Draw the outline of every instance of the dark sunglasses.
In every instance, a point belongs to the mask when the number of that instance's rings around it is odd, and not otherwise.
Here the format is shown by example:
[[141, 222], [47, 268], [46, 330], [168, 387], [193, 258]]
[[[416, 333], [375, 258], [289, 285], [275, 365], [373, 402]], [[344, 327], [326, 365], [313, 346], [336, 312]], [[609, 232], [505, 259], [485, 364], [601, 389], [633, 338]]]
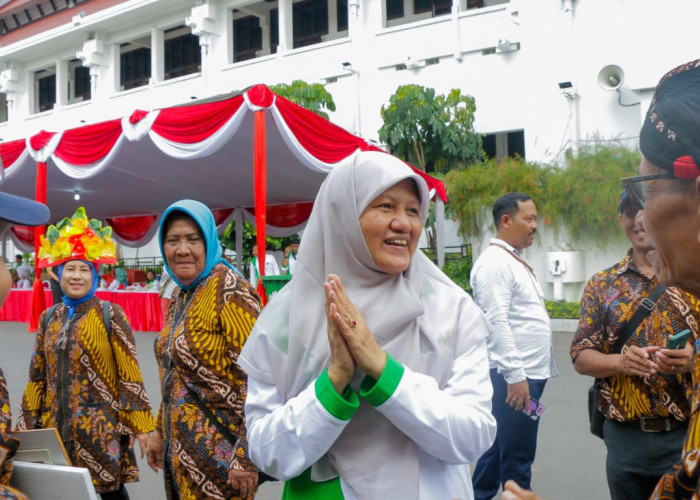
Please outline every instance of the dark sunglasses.
[[622, 179], [622, 183], [624, 188], [631, 200], [640, 210], [644, 210], [644, 203], [646, 191], [646, 181], [658, 179], [675, 179], [674, 175], [667, 173], [658, 173], [660, 174], [655, 174], [631, 177]]

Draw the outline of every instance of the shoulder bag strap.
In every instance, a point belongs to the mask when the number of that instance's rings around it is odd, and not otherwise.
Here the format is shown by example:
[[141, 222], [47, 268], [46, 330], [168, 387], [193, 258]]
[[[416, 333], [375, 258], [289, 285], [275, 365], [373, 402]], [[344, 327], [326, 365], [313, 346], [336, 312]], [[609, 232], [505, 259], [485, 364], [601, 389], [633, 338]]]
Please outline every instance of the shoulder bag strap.
[[500, 244], [496, 243], [490, 243], [490, 246], [495, 246], [500, 248], [504, 250], [511, 256], [524, 265], [530, 272], [530, 273], [534, 274], [534, 271], [532, 267], [526, 262], [506, 247]]
[[648, 316], [655, 306], [658, 299], [665, 291], [667, 287], [665, 285], [659, 284], [649, 295], [641, 301], [640, 305], [630, 320], [621, 327], [619, 336], [615, 343], [613, 350], [613, 353], [619, 353], [627, 340], [630, 336], [637, 328], [643, 319]]
[[102, 302], [103, 308], [103, 319], [105, 327], [107, 332], [108, 340], [111, 347], [111, 327], [110, 308], [110, 304], [107, 300]]
[[177, 372], [191, 397], [203, 413], [229, 443], [235, 448], [239, 439], [228, 429], [227, 429], [214, 413], [208, 408], [196, 393], [187, 383], [177, 367], [173, 366], [173, 370]]
[[42, 324], [42, 329], [45, 333], [46, 328], [50, 321], [55, 311], [58, 307], [60, 305], [60, 301], [59, 303], [52, 305], [47, 311]]
[[[234, 453], [240, 439], [234, 435], [202, 401], [193, 389], [191, 389], [178, 369], [173, 365], [173, 370], [177, 372], [190, 395], [200, 409], [209, 420], [217, 429], [222, 435], [234, 448]], [[268, 481], [277, 481], [277, 479], [267, 474], [260, 469], [258, 472], [258, 485]]]

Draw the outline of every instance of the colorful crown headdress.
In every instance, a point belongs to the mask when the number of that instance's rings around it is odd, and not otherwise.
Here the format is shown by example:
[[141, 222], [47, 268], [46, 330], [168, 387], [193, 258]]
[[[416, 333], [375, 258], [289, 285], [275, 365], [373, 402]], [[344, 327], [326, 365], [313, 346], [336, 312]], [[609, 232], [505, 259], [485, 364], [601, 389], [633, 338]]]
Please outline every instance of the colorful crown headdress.
[[94, 264], [109, 264], [116, 263], [116, 251], [115, 244], [112, 238], [112, 228], [108, 226], [102, 227], [102, 223], [96, 219], [88, 219], [84, 207], [79, 207], [71, 218], [66, 217], [56, 225], [50, 225], [46, 231], [46, 235], [42, 235], [40, 239], [41, 244], [38, 255], [40, 268], [58, 265], [70, 260], [77, 259], [85, 260]]

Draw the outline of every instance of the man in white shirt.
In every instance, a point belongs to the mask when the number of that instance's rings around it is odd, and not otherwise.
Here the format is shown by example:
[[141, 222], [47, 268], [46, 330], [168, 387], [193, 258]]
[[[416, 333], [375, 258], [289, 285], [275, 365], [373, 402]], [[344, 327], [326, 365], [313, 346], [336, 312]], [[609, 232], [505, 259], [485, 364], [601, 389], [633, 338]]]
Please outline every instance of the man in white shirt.
[[543, 392], [547, 379], [558, 375], [554, 362], [551, 325], [544, 303], [543, 293], [531, 267], [525, 261], [521, 252], [533, 243], [536, 234], [538, 213], [533, 200], [523, 193], [508, 193], [497, 200], [492, 210], [497, 232], [490, 245], [478, 258], [471, 272], [471, 283], [475, 301], [482, 308], [494, 329], [488, 340], [491, 379], [493, 386], [492, 412], [497, 421], [498, 429], [495, 443], [478, 461], [472, 477], [475, 500], [492, 499], [507, 479], [514, 479], [521, 487], [530, 489], [531, 466], [535, 458], [539, 417], [534, 410]]
[[284, 259], [282, 260], [281, 267], [282, 274], [293, 276], [294, 272], [296, 263], [296, 256], [298, 253], [300, 242], [299, 238], [293, 237], [286, 248], [285, 246], [284, 255]]
[[[253, 245], [252, 251], [253, 255], [249, 265], [249, 279], [251, 283], [255, 288], [260, 277], [260, 269], [258, 259], [257, 245]], [[278, 265], [273, 255], [265, 252], [265, 261], [264, 276], [280, 275], [280, 270]]]
[[20, 254], [16, 254], [16, 265], [15, 269], [18, 278], [17, 287], [23, 289], [28, 289], [32, 288], [32, 283], [31, 281], [33, 269], [29, 264], [23, 261], [23, 256]]

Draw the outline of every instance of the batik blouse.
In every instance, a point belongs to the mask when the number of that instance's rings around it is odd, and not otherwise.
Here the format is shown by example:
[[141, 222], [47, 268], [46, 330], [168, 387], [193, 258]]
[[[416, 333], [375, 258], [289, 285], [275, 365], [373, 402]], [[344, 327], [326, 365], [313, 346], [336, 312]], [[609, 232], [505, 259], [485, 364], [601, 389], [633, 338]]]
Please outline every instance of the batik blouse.
[[29, 371], [29, 379], [22, 400], [17, 429], [57, 428], [73, 465], [88, 468], [97, 493], [103, 493], [118, 489], [120, 483], [139, 481], [139, 472], [130, 439], [133, 435], [148, 433], [154, 429], [154, 418], [137, 359], [134, 338], [123, 309], [115, 304], [110, 304], [111, 331], [108, 335], [104, 322], [102, 301], [95, 297], [77, 305], [73, 316], [69, 321], [64, 304], [59, 305], [44, 328], [46, 311], [40, 316], [35, 345]]
[[[167, 313], [165, 326], [154, 344], [161, 379], [162, 401], [157, 417], [157, 427], [164, 439], [164, 467], [167, 497], [184, 500], [202, 498], [225, 500], [239, 497], [227, 482], [229, 468], [246, 471], [258, 471], [248, 457], [244, 410], [247, 387], [246, 373], [238, 366], [238, 356], [260, 311], [258, 296], [247, 281], [224, 264], [220, 263], [215, 265], [211, 273], [189, 290], [176, 289]], [[190, 391], [194, 392], [200, 400], [238, 440], [233, 443], [226, 439], [200, 408]]]
[[4, 374], [0, 368], [0, 500], [29, 500], [26, 496], [12, 487], [8, 486], [12, 471], [12, 463], [11, 459], [15, 452], [19, 444], [18, 440], [8, 435], [11, 428], [11, 416], [9, 395]]

